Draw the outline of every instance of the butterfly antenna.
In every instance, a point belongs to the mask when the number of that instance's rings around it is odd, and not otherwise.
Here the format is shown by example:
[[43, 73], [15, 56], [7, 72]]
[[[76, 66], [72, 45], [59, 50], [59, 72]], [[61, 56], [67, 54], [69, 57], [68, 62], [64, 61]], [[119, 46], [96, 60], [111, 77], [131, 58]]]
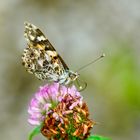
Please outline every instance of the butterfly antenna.
[[87, 64], [78, 69], [77, 72], [81, 71], [82, 70], [88, 66], [94, 63], [104, 57], [105, 57], [105, 56], [104, 52], [103, 54], [94, 60]]

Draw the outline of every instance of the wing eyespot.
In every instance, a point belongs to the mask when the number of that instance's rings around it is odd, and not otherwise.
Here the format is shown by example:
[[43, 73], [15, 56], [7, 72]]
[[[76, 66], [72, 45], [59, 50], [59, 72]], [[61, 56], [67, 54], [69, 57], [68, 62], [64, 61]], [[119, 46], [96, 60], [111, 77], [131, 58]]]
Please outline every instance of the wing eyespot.
[[59, 57], [55, 56], [52, 58], [56, 60], [56, 59]]

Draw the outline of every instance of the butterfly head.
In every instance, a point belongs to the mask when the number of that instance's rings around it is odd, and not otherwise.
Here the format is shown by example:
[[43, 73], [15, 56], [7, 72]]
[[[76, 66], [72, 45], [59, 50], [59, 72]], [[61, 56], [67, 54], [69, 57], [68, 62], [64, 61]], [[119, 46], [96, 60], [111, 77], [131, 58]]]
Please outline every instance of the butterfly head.
[[69, 71], [69, 77], [71, 81], [75, 81], [79, 76], [79, 74], [77, 72]]

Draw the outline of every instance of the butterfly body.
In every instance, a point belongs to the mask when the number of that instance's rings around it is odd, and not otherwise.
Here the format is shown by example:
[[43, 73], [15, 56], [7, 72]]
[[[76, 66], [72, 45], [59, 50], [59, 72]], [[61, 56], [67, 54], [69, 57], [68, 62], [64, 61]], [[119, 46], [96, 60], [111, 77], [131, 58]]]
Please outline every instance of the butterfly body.
[[38, 79], [42, 80], [46, 80], [52, 82], [58, 82], [61, 84], [67, 85], [78, 78], [79, 74], [76, 72], [71, 71], [65, 63], [63, 59], [61, 57], [56, 51], [55, 49], [49, 41], [41, 31], [34, 25], [26, 22], [25, 25], [25, 31], [24, 35], [28, 43], [27, 49], [26, 47], [24, 50], [24, 52], [22, 56], [22, 62], [28, 72], [35, 75]]

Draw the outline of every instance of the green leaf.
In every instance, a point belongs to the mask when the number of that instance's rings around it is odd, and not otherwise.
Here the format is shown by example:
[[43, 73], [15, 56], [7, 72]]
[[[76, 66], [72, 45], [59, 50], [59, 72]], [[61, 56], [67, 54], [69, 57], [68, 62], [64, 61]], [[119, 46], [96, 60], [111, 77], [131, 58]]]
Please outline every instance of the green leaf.
[[39, 134], [42, 127], [42, 125], [41, 125], [39, 126], [38, 126], [34, 129], [32, 129], [34, 130], [30, 133], [29, 138], [28, 140], [32, 140], [34, 136]]
[[93, 136], [89, 136], [86, 140], [111, 140], [111, 139], [104, 137], [96, 135], [91, 135]]

